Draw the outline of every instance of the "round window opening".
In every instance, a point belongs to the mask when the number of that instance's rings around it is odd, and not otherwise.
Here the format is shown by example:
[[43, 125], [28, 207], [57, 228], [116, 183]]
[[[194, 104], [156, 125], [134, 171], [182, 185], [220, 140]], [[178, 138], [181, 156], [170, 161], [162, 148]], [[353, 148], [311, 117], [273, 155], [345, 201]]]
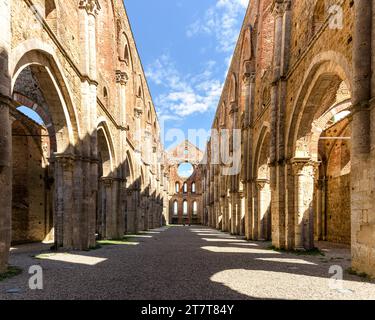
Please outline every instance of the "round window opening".
[[178, 170], [178, 175], [182, 178], [186, 179], [190, 177], [193, 173], [194, 169], [192, 165], [193, 164], [187, 163], [183, 163], [179, 165]]

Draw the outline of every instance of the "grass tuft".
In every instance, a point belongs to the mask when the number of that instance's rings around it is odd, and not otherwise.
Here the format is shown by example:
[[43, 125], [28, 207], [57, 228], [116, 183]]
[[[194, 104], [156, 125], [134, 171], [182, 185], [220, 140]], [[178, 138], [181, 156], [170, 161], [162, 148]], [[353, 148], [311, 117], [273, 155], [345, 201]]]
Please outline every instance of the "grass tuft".
[[325, 256], [324, 252], [317, 248], [314, 248], [310, 250], [289, 250], [276, 248], [275, 246], [271, 246], [266, 249], [275, 251], [279, 252], [284, 253], [294, 254], [298, 256]]
[[5, 273], [1, 273], [0, 276], [0, 282], [5, 280], [16, 276], [22, 273], [22, 269], [13, 266], [9, 266], [7, 271]]
[[97, 241], [98, 245], [101, 246], [118, 245], [125, 245], [133, 243], [130, 241], [125, 237], [121, 239], [115, 239], [101, 240]]
[[358, 272], [352, 268], [348, 268], [350, 269], [347, 269], [347, 272], [351, 275], [357, 276], [368, 280], [372, 280], [373, 278], [369, 275], [367, 273], [361, 272], [363, 273]]

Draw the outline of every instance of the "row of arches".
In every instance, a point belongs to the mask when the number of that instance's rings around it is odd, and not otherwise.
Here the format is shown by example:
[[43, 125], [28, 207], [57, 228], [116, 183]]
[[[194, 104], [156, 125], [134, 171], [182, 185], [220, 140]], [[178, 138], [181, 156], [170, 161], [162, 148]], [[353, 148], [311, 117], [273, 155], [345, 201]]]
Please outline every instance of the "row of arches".
[[[182, 215], [184, 216], [188, 216], [189, 209], [189, 204], [188, 200], [183, 200], [182, 205]], [[173, 214], [174, 216], [178, 216], [180, 215], [179, 212], [180, 212], [179, 207], [178, 200], [174, 200], [173, 203]], [[191, 205], [191, 209], [192, 215], [196, 216], [198, 213], [198, 203], [197, 201], [193, 201]]]
[[[277, 248], [311, 250], [321, 241], [331, 241], [345, 245], [352, 244], [352, 194], [353, 178], [351, 174], [353, 140], [352, 123], [352, 67], [344, 54], [338, 51], [323, 50], [304, 64], [296, 66], [290, 80], [286, 70], [298, 55], [286, 61], [277, 48], [272, 51], [265, 43], [265, 37], [281, 37], [272, 40], [289, 50], [287, 41], [291, 39], [279, 36], [286, 31], [274, 21], [282, 17], [282, 11], [300, 10], [306, 6], [297, 7], [282, 4], [274, 10], [278, 15], [268, 20], [268, 13], [262, 15], [261, 19], [252, 21], [255, 27], [244, 25], [228, 75], [213, 126], [216, 130], [227, 129], [241, 129], [240, 170], [230, 174], [223, 163], [210, 164], [216, 147], [212, 138], [207, 147], [208, 164], [204, 169], [204, 224], [235, 234], [243, 235], [252, 240], [271, 240]], [[313, 9], [314, 35], [321, 31], [329, 16], [329, 1], [314, 1]], [[227, 147], [219, 144], [219, 148], [228, 147], [230, 156], [235, 156], [234, 142], [231, 137]]]
[[[67, 91], [61, 93], [60, 88], [67, 88], [55, 60], [47, 56], [41, 50], [33, 50], [24, 54], [16, 65], [13, 92], [14, 105], [23, 108], [22, 112], [12, 109], [13, 123], [12, 127], [13, 145], [13, 179], [12, 240], [13, 244], [38, 241], [53, 242], [58, 246], [65, 245], [76, 240], [70, 238], [79, 237], [73, 229], [71, 237], [64, 229], [71, 228], [76, 220], [78, 232], [84, 232], [91, 240], [82, 246], [86, 246], [97, 238], [117, 237], [127, 230], [142, 230], [159, 225], [162, 221], [160, 215], [149, 224], [136, 218], [137, 204], [140, 200], [142, 188], [146, 188], [147, 184], [142, 173], [142, 178], [136, 179], [135, 163], [130, 151], [127, 151], [125, 162], [121, 165], [113, 140], [113, 135], [106, 121], [99, 119], [95, 131], [95, 138], [98, 157], [97, 161], [87, 161], [89, 177], [82, 173], [84, 164], [78, 155], [83, 154], [86, 139], [92, 141], [93, 137], [79, 138], [79, 128], [75, 113]], [[88, 218], [87, 225], [82, 224], [83, 215], [78, 211], [83, 205], [75, 203], [78, 197], [84, 197], [85, 179], [91, 191], [88, 200], [93, 216]], [[68, 221], [61, 215], [68, 209], [71, 215]], [[152, 210], [161, 215], [160, 202]], [[93, 229], [94, 233], [88, 234], [90, 230], [84, 230], [86, 226]], [[76, 244], [70, 245], [80, 247], [78, 239]], [[35, 122], [40, 118], [40, 123]]]
[[[314, 248], [314, 241], [325, 240], [347, 244], [351, 243], [350, 199], [351, 171], [351, 116], [350, 74], [347, 64], [340, 64], [344, 60], [333, 62], [335, 55], [323, 54], [313, 67], [307, 73], [305, 91], [298, 96], [302, 99], [295, 102], [296, 109], [290, 116], [290, 126], [288, 126], [286, 149], [286, 177], [285, 186], [287, 194], [275, 183], [275, 165], [271, 160], [272, 151], [282, 152], [278, 147], [272, 145], [272, 129], [268, 121], [263, 122], [256, 137], [250, 136], [247, 141], [243, 141], [242, 152], [249, 150], [244, 144], [252, 144], [253, 155], [242, 154], [242, 162], [252, 158], [253, 161], [242, 166], [242, 170], [249, 168], [253, 180], [246, 187], [246, 181], [232, 176], [220, 177], [221, 169], [206, 167], [206, 190], [211, 191], [206, 199], [208, 217], [206, 223], [236, 234], [242, 234], [253, 240], [271, 240], [278, 232], [273, 214], [279, 206], [278, 193], [285, 194], [287, 201], [285, 208], [291, 216], [283, 218], [287, 232], [284, 246], [293, 248], [297, 243], [300, 248]], [[213, 189], [208, 186], [214, 184]], [[246, 174], [241, 173], [243, 178]], [[332, 59], [326, 60], [328, 56]]]
[[[190, 185], [190, 190], [187, 182], [184, 182], [182, 186], [182, 193], [187, 194], [189, 191], [189, 189], [192, 194], [196, 193], [196, 183], [194, 182], [193, 181]], [[181, 192], [180, 182], [176, 182], [175, 185], [175, 193], [177, 194]]]

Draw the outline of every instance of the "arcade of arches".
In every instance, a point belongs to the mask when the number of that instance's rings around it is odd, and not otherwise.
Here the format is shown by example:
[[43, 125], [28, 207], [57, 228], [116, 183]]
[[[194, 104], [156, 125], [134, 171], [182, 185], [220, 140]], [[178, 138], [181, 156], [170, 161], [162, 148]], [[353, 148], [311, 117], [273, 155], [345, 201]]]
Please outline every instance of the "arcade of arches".
[[[375, 114], [372, 107], [375, 93], [373, 69], [375, 53], [371, 45], [375, 36], [373, 26], [375, 2], [371, 0], [338, 1], [330, 0], [297, 1], [285, 0], [255, 0], [250, 1], [212, 127], [215, 131], [225, 129], [237, 129], [242, 132], [241, 155], [241, 168], [233, 175], [226, 175], [225, 165], [211, 163], [215, 149], [222, 149], [212, 137], [207, 146], [208, 165], [203, 168], [204, 184], [203, 191], [204, 223], [214, 228], [244, 236], [250, 240], [271, 240], [276, 248], [291, 250], [309, 250], [314, 248], [315, 241], [328, 241], [351, 246], [352, 269], [375, 276], [375, 216], [374, 211], [375, 151]], [[236, 153], [230, 148], [231, 156]]]
[[82, 250], [95, 246], [97, 238], [115, 239], [122, 238], [125, 233], [132, 233], [162, 226], [166, 221], [168, 206], [168, 184], [167, 173], [160, 159], [165, 154], [160, 138], [160, 129], [157, 117], [122, 0], [110, 1], [93, 0], [73, 1], [48, 0], [16, 1], [0, 0], [0, 9], [2, 32], [0, 38], [0, 230], [0, 273], [5, 270], [11, 244], [30, 242], [51, 242], [57, 248]]
[[[210, 140], [205, 154], [187, 141], [166, 153], [160, 140], [160, 126], [122, 0], [89, 0], [73, 1], [51, 0], [0, 0], [1, 25], [0, 44], [0, 273], [6, 270], [11, 243], [50, 241], [58, 248], [83, 250], [94, 246], [99, 238], [119, 239], [125, 234], [155, 228], [168, 223], [194, 222], [243, 236], [250, 240], [271, 240], [276, 248], [295, 250], [310, 250], [318, 240], [350, 244], [353, 270], [375, 276], [375, 114], [372, 108], [375, 96], [375, 77], [371, 72], [375, 65], [374, 38], [375, 0], [318, 0], [304, 1], [282, 0], [250, 0], [214, 120], [212, 130], [241, 131], [241, 166], [235, 175], [228, 175], [226, 166], [211, 161], [216, 145]], [[177, 176], [178, 165], [190, 162], [195, 170], [188, 179]], [[19, 111], [28, 108], [41, 119], [39, 124]], [[235, 143], [229, 143], [229, 152], [235, 155]]]

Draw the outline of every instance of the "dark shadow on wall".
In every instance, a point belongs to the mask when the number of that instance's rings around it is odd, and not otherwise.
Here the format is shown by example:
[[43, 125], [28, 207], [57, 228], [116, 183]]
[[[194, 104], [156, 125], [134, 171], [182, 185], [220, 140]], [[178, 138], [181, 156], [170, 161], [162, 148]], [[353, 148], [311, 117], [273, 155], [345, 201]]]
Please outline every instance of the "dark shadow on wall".
[[10, 217], [7, 213], [11, 210], [11, 155], [11, 137], [9, 117], [9, 105], [12, 103], [9, 97], [10, 93], [11, 81], [8, 68], [9, 60], [8, 52], [4, 48], [0, 48], [0, 182], [0, 186], [1, 190], [0, 195], [0, 227], [2, 231], [0, 234], [0, 272], [4, 272], [6, 269], [6, 264], [8, 259], [10, 240], [10, 226], [11, 224]]

